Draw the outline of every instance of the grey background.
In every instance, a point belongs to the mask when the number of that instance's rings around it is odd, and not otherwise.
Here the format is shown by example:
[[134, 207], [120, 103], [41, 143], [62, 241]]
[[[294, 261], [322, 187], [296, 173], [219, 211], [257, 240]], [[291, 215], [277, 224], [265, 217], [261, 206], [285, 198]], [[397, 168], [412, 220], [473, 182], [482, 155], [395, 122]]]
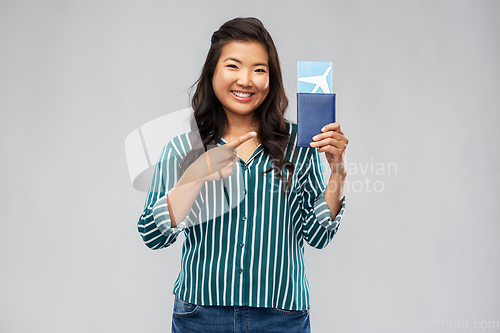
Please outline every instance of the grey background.
[[[168, 1], [0, 1], [0, 133], [1, 139], [0, 332], [169, 332], [173, 299], [171, 292], [179, 267], [181, 243], [157, 252], [145, 248], [135, 226], [144, 204], [145, 193], [134, 191], [129, 180], [124, 147], [125, 137], [138, 126], [165, 114], [188, 106], [187, 88], [197, 79], [213, 32], [225, 21], [236, 16], [258, 16], [272, 34], [280, 54], [290, 105], [289, 118], [294, 118], [297, 60], [332, 61], [339, 120], [349, 140], [348, 161], [361, 166], [397, 163], [397, 174], [352, 173], [350, 182], [381, 181], [384, 191], [370, 193], [368, 186], [347, 192], [347, 210], [340, 231], [326, 250], [307, 249], [307, 267], [311, 292], [313, 332], [445, 331], [444, 322], [500, 321], [500, 300], [499, 189], [498, 156], [500, 88], [500, 1], [251, 1], [173, 2]], [[392, 322], [401, 326], [386, 328]], [[434, 323], [432, 329], [421, 324]]]

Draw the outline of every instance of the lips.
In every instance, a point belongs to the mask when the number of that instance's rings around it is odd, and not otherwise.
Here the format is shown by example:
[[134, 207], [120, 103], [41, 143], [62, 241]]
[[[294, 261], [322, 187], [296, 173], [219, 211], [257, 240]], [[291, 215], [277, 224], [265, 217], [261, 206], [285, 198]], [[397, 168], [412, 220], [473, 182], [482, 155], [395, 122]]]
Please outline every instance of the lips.
[[237, 100], [243, 102], [247, 102], [249, 101], [253, 98], [254, 94], [254, 93], [238, 91], [231, 91], [232, 96]]

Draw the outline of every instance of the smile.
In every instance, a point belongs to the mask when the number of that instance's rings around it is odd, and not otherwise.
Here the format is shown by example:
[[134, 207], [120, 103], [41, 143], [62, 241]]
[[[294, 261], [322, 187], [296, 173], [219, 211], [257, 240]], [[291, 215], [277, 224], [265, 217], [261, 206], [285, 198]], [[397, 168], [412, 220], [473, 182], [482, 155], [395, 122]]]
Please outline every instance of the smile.
[[248, 98], [252, 96], [254, 94], [247, 92], [241, 92], [235, 91], [231, 91], [232, 94], [238, 97], [244, 98]]

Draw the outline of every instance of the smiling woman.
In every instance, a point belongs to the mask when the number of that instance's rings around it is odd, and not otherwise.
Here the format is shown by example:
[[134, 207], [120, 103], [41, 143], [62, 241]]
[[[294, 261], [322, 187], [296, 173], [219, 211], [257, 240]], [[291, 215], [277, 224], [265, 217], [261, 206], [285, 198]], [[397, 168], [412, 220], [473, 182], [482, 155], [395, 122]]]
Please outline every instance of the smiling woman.
[[[257, 42], [248, 42], [232, 41], [222, 47], [222, 52], [214, 73], [212, 84], [214, 92], [224, 109], [228, 123], [228, 129], [224, 135], [225, 140], [230, 141], [236, 139], [250, 130], [257, 131], [259, 127], [258, 121], [254, 116], [254, 111], [266, 98], [269, 92], [268, 55], [263, 45]], [[242, 143], [238, 148], [238, 154], [244, 161], [248, 160], [259, 144], [258, 138]]]
[[[164, 248], [173, 243], [181, 232], [185, 232], [180, 272], [174, 287], [174, 311], [172, 319], [172, 332], [234, 332], [235, 327], [243, 332], [310, 332], [308, 282], [305, 274], [304, 241], [314, 248], [324, 248], [337, 232], [343, 212], [344, 156], [347, 141], [338, 124], [328, 124], [315, 138], [310, 147], [296, 147], [297, 125], [286, 122], [284, 115], [288, 103], [284, 90], [278, 56], [272, 38], [259, 20], [254, 18], [238, 18], [225, 23], [213, 34], [209, 51], [192, 99], [193, 113], [190, 133], [180, 135], [167, 144], [161, 153], [138, 228], [146, 245], [152, 249]], [[330, 158], [332, 171], [327, 192], [319, 157], [320, 148]], [[233, 186], [226, 188], [226, 181]], [[231, 207], [223, 213], [224, 207]]]
[[253, 121], [254, 117], [253, 112], [266, 98], [269, 92], [269, 87], [268, 58], [267, 53], [263, 45], [257, 42], [244, 42], [234, 41], [223, 46], [221, 55], [216, 67], [212, 83], [215, 94], [223, 106], [229, 121], [230, 128], [236, 128], [238, 123], [243, 122], [247, 123]]

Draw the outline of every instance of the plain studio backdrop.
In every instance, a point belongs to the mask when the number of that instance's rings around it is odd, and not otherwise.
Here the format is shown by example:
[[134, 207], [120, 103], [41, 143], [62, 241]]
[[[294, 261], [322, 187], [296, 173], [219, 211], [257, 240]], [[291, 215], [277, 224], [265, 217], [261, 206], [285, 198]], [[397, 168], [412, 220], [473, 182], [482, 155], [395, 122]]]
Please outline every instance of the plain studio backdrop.
[[125, 154], [125, 137], [138, 127], [161, 116], [188, 106], [188, 88], [198, 78], [213, 33], [224, 21], [239, 16], [255, 16], [261, 19], [272, 35], [279, 51], [290, 107], [286, 117], [296, 119], [296, 61], [333, 61], [334, 90], [337, 94], [338, 119], [350, 141], [347, 153], [350, 168], [346, 213], [338, 233], [328, 247], [320, 251], [306, 246], [306, 262], [311, 293], [313, 333], [446, 331], [467, 327], [470, 331], [500, 320], [499, 168], [500, 116], [500, 1], [250, 1], [51, 1], [1, 1], [0, 6], [0, 133], [1, 139], [0, 332], [169, 332], [173, 301], [172, 288], [179, 270], [181, 242], [161, 251], [149, 251], [139, 236], [136, 225], [147, 194], [132, 189]]

